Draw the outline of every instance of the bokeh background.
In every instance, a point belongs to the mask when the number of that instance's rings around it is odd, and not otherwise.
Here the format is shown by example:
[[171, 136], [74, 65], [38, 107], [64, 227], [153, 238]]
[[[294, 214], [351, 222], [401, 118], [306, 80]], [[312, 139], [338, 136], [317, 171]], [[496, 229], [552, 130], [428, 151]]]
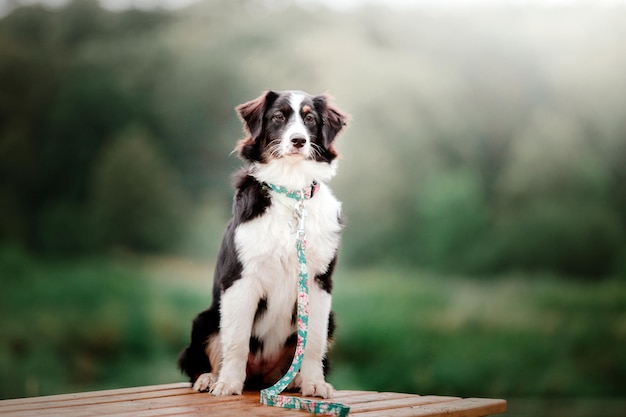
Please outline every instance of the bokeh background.
[[0, 398], [8, 398], [181, 381], [174, 362], [187, 341], [193, 316], [209, 305], [213, 263], [232, 203], [231, 173], [242, 164], [231, 152], [243, 132], [233, 108], [269, 89], [297, 89], [335, 95], [337, 105], [352, 116], [351, 127], [339, 138], [340, 170], [331, 187], [344, 203], [347, 224], [333, 302], [339, 324], [330, 380], [339, 389], [389, 390], [425, 394], [507, 398], [511, 416], [626, 416], [626, 32], [626, 4], [622, 1], [470, 1], [320, 2], [311, 0], [99, 1], [3, 1], [0, 12]]

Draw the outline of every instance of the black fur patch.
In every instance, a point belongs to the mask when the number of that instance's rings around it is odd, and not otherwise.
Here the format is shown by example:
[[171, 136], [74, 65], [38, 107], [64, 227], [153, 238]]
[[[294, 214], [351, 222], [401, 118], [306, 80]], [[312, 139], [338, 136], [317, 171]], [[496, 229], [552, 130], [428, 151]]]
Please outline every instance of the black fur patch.
[[242, 264], [240, 263], [236, 254], [236, 248], [234, 240], [234, 234], [236, 226], [232, 220], [228, 225], [218, 255], [214, 273], [213, 300], [213, 305], [219, 306], [219, 301], [222, 292], [231, 286], [234, 281], [238, 280], [241, 276], [243, 268]]
[[294, 332], [294, 333], [289, 336], [286, 340], [284, 344], [286, 346], [296, 346], [297, 342], [297, 333]]
[[255, 354], [258, 352], [262, 352], [263, 348], [263, 341], [254, 336], [253, 335], [250, 339], [249, 345], [250, 353]]
[[297, 303], [295, 303], [292, 312], [291, 323], [292, 325], [296, 325], [297, 321], [297, 314], [298, 316], [297, 307]]
[[323, 274], [315, 276], [315, 282], [317, 282], [323, 290], [330, 294], [332, 291], [333, 284], [332, 280], [332, 276], [337, 262], [337, 254], [331, 261], [326, 272]]
[[233, 203], [233, 220], [238, 225], [254, 219], [262, 215], [271, 204], [271, 199], [268, 190], [252, 176], [248, 174], [248, 169], [244, 169], [236, 174], [235, 179], [236, 192]]
[[261, 318], [265, 313], [267, 310], [267, 300], [266, 298], [262, 298], [259, 302], [255, 314], [254, 320], [255, 322]]

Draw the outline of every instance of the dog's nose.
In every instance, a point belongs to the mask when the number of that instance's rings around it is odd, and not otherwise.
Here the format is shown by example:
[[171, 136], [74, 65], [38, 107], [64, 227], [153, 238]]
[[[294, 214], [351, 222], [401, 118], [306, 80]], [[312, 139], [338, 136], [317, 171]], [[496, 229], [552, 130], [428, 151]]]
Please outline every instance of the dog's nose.
[[306, 143], [306, 139], [303, 135], [299, 134], [295, 134], [290, 137], [291, 142], [295, 148], [302, 148]]

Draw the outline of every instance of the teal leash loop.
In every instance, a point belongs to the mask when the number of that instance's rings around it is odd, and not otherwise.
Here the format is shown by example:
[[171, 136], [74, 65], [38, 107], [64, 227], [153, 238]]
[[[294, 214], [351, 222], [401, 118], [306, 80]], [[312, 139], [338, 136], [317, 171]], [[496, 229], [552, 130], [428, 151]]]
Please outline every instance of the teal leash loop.
[[309, 310], [308, 281], [308, 276], [306, 256], [306, 246], [305, 221], [307, 213], [304, 204], [305, 199], [312, 197], [319, 185], [315, 182], [311, 187], [309, 195], [305, 190], [289, 191], [284, 187], [280, 187], [273, 184], [264, 184], [274, 191], [296, 200], [295, 213], [299, 221], [296, 236], [296, 248], [299, 265], [298, 282], [297, 313], [297, 340], [296, 351], [291, 366], [285, 375], [272, 386], [260, 391], [260, 402], [265, 405], [293, 409], [298, 409], [308, 411], [314, 414], [320, 414], [344, 417], [349, 414], [350, 408], [344, 404], [284, 395], [280, 395], [294, 379], [302, 364], [308, 331]]

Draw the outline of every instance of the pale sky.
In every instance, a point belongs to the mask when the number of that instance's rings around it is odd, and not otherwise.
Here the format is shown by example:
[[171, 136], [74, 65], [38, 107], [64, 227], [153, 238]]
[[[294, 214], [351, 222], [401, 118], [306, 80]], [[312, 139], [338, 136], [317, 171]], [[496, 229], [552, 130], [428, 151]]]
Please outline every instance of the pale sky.
[[[322, 3], [332, 8], [345, 10], [364, 3], [378, 3], [397, 8], [416, 6], [443, 7], [470, 7], [475, 5], [496, 4], [508, 4], [521, 5], [528, 4], [548, 6], [554, 6], [568, 4], [588, 4], [610, 6], [620, 5], [625, 6], [626, 0], [299, 0], [302, 4], [313, 3]], [[184, 7], [201, 0], [99, 0], [103, 7], [114, 10], [119, 10], [132, 7], [143, 9], [163, 8], [172, 9]], [[29, 4], [38, 3], [51, 6], [57, 6], [65, 4], [69, 0], [0, 0], [0, 16], [6, 14], [14, 4]]]

